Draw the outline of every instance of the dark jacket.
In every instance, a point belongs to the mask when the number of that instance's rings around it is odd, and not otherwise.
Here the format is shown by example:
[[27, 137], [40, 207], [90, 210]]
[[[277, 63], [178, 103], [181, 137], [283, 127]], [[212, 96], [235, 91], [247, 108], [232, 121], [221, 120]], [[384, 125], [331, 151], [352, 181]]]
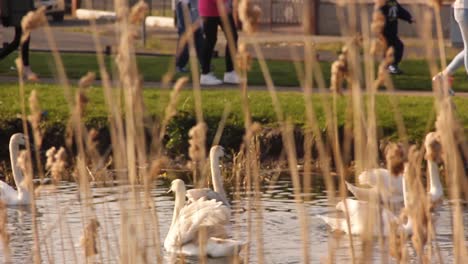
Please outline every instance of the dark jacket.
[[1, 21], [4, 26], [21, 26], [21, 21], [23, 17], [30, 11], [34, 10], [34, 0], [1, 0]]
[[395, 0], [387, 0], [385, 4], [380, 9], [385, 17], [385, 23], [383, 32], [384, 36], [396, 36], [398, 33], [398, 18], [407, 21], [408, 23], [412, 23], [412, 17], [410, 13], [405, 9]]

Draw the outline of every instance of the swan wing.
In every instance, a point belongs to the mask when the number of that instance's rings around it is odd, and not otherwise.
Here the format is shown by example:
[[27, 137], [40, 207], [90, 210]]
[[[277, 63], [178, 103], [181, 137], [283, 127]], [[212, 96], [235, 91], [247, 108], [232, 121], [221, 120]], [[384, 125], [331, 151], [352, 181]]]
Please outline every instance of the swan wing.
[[16, 203], [14, 202], [18, 200], [18, 194], [16, 190], [6, 183], [2, 181], [0, 181], [0, 200], [4, 202], [6, 204], [11, 204]]
[[207, 200], [202, 198], [184, 206], [181, 210], [175, 222], [171, 226], [164, 243], [165, 246], [168, 251], [175, 251], [173, 250], [167, 249], [178, 245], [179, 247], [197, 238], [197, 233], [202, 227], [206, 228], [207, 235], [208, 237], [212, 236], [212, 231], [217, 235], [225, 224], [229, 223], [230, 214], [229, 209], [220, 202], [213, 200]]
[[372, 199], [376, 199], [378, 197], [378, 193], [375, 187], [367, 188], [359, 187], [355, 186], [352, 184], [345, 181], [346, 186], [349, 191], [359, 200], [366, 201], [368, 201]]
[[391, 175], [389, 171], [387, 169], [379, 168], [375, 168], [377, 169], [372, 169], [364, 171], [358, 176], [358, 180], [359, 184], [364, 185], [377, 186], [379, 183], [384, 185], [387, 186], [390, 184], [390, 179]]
[[224, 197], [220, 194], [208, 188], [200, 188], [196, 189], [192, 189], [187, 191], [186, 196], [188, 198], [189, 202], [193, 202], [198, 200], [202, 198], [206, 198], [208, 200], [215, 200], [219, 202], [222, 202], [224, 205], [229, 206], [229, 204]]
[[212, 237], [210, 238], [209, 238], [207, 242], [206, 249], [207, 255], [214, 258], [230, 256], [237, 255], [240, 251], [246, 244], [246, 242], [244, 241], [235, 240], [231, 239], [223, 239]]

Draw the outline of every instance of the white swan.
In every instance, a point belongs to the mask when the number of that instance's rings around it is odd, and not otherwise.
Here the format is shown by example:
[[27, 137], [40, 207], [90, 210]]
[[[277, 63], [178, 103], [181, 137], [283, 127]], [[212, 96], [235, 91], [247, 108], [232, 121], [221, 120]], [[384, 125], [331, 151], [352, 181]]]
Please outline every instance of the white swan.
[[368, 185], [370, 188], [357, 187], [345, 181], [348, 190], [359, 200], [369, 201], [370, 199], [377, 200], [377, 199], [394, 208], [400, 208], [403, 203], [403, 176], [402, 174], [405, 155], [402, 145], [393, 143], [390, 143], [386, 149], [386, 155], [387, 165], [391, 168], [391, 172], [389, 169], [378, 168], [365, 171], [358, 176], [358, 182], [363, 185]]
[[[336, 209], [349, 215], [350, 227], [349, 230], [346, 218], [337, 218], [319, 215], [318, 217], [322, 219], [333, 231], [338, 230], [348, 234], [357, 235], [364, 234], [369, 228], [369, 219], [374, 219], [374, 221], [381, 220], [382, 222], [378, 224], [374, 223], [372, 232], [377, 236], [382, 231], [382, 236], [388, 236], [391, 230], [391, 224], [396, 223], [406, 234], [410, 235], [412, 232], [412, 224], [410, 216], [406, 224], [401, 224], [398, 217], [391, 211], [385, 207], [380, 209], [380, 211], [376, 204], [366, 201], [361, 201], [348, 198], [336, 204]], [[408, 208], [406, 185], [403, 180], [403, 194], [405, 207]], [[404, 174], [407, 174], [407, 164], [405, 164]], [[344, 202], [347, 206], [347, 211]]]
[[[374, 170], [366, 171], [360, 174], [358, 178], [360, 183], [363, 184], [371, 185], [371, 188], [364, 188], [355, 186], [347, 182], [345, 182], [347, 188], [358, 200], [369, 201], [372, 197], [376, 198], [377, 197], [384, 203], [389, 205], [394, 208], [399, 208], [404, 201], [403, 192], [403, 177], [401, 174], [396, 176], [391, 175], [388, 169], [375, 169]], [[429, 199], [431, 203], [437, 203], [443, 198], [443, 188], [440, 180], [440, 176], [438, 162], [441, 158], [441, 147], [440, 140], [436, 132], [431, 132], [426, 135], [424, 142], [424, 145], [426, 153], [425, 158], [426, 159], [429, 176], [430, 187], [428, 193]]]
[[440, 174], [439, 170], [438, 161], [441, 160], [441, 145], [439, 137], [436, 132], [431, 132], [426, 135], [424, 144], [426, 151], [425, 159], [426, 159], [429, 177], [429, 186], [428, 196], [431, 203], [438, 203], [443, 197], [443, 188], [440, 179]]
[[210, 161], [210, 166], [213, 185], [214, 191], [209, 188], [200, 188], [188, 190], [186, 195], [190, 202], [192, 202], [204, 197], [208, 200], [212, 200], [221, 201], [225, 206], [230, 206], [223, 186], [223, 180], [221, 175], [220, 162], [220, 158], [224, 156], [224, 150], [222, 146], [216, 145], [210, 149], [210, 155], [209, 153]]
[[227, 238], [228, 234], [225, 226], [229, 223], [230, 213], [229, 208], [218, 201], [201, 198], [185, 205], [185, 199], [186, 191], [184, 181], [177, 179], [171, 183], [171, 189], [175, 194], [175, 201], [174, 212], [171, 225], [168, 233], [164, 242], [164, 247], [168, 252], [192, 256], [200, 256], [201, 253], [199, 239], [199, 232], [202, 228], [206, 231], [201, 233], [206, 235], [206, 239], [203, 246], [204, 250], [203, 254], [212, 257], [223, 257], [238, 254], [241, 248], [245, 243]]
[[19, 153], [19, 145], [24, 145], [26, 142], [24, 134], [20, 133], [17, 133], [11, 136], [9, 144], [10, 157], [12, 170], [14, 180], [17, 190], [16, 190], [3, 181], [0, 181], [0, 200], [4, 203], [8, 205], [25, 205], [30, 203], [30, 193], [26, 186], [22, 184], [24, 177], [21, 170], [17, 164], [17, 160]]

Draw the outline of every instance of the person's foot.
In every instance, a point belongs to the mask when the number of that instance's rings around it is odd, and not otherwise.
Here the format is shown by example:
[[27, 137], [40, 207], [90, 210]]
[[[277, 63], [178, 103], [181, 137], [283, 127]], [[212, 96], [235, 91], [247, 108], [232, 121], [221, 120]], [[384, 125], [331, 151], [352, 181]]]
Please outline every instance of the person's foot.
[[223, 77], [224, 83], [231, 84], [238, 84], [240, 83], [240, 79], [236, 72], [233, 70], [234, 71], [224, 73], [224, 79]]
[[24, 66], [23, 73], [24, 78], [29, 81], [35, 82], [39, 80], [39, 79], [36, 73], [35, 73], [31, 70], [30, 66]]
[[[448, 95], [453, 96], [456, 94], [452, 88], [453, 82], [454, 81], [453, 76], [445, 74], [444, 74], [441, 72], [437, 73], [432, 79], [436, 86], [435, 88], [444, 88], [445, 90], [445, 86], [449, 86], [447, 88]], [[446, 84], [443, 82], [447, 82]]]
[[205, 74], [201, 74], [200, 79], [200, 84], [202, 85], [211, 86], [216, 85], [220, 85], [224, 82], [217, 78], [216, 77], [212, 72]]
[[185, 67], [176, 66], [176, 72], [179, 73], [187, 73], [188, 71], [189, 70]]
[[392, 64], [388, 66], [388, 70], [390, 74], [398, 75], [399, 74], [403, 74], [403, 73], [399, 68], [397, 65]]

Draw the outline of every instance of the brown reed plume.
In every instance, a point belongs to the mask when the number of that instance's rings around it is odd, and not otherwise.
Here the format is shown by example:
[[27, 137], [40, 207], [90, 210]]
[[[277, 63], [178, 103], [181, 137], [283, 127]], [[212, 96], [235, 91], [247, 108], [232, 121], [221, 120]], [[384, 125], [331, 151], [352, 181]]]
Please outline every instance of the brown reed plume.
[[31, 11], [29, 12], [22, 18], [21, 25], [23, 32], [22, 38], [21, 39], [21, 43], [23, 43], [29, 36], [32, 31], [38, 28], [42, 27], [47, 24], [47, 19], [45, 14], [46, 8], [45, 6], [42, 6], [35, 10], [36, 11]]
[[63, 178], [66, 174], [67, 172], [66, 167], [67, 169], [67, 156], [65, 148], [62, 147], [57, 151], [55, 147], [51, 147], [48, 151], [47, 149], [46, 155], [47, 159], [45, 168], [50, 171], [54, 184], [58, 184]]
[[255, 32], [259, 23], [262, 12], [261, 7], [256, 4], [253, 3], [249, 0], [240, 0], [239, 7], [239, 18], [242, 23], [242, 27], [243, 29], [247, 34], [251, 34]]
[[129, 22], [132, 24], [137, 24], [142, 23], [142, 22], [147, 15], [149, 11], [149, 9], [148, 4], [144, 1], [139, 1], [131, 8], [129, 18]]
[[193, 180], [195, 184], [204, 184], [207, 179], [203, 178], [203, 179], [198, 176], [204, 167], [204, 162], [206, 155], [206, 150], [205, 148], [207, 127], [205, 123], [198, 123], [190, 129], [189, 134], [190, 139], [189, 140], [189, 148], [188, 153], [193, 165]]

